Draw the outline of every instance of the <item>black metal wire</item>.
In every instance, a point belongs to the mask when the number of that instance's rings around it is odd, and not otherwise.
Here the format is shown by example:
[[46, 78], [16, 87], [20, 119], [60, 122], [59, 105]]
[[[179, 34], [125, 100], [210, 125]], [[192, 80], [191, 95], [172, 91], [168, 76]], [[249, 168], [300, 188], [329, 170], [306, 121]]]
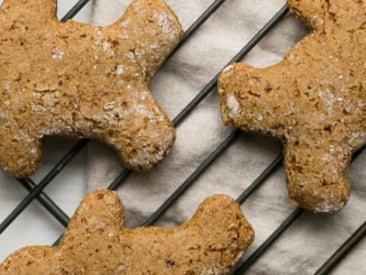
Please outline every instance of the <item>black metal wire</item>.
[[329, 274], [334, 267], [341, 262], [342, 259], [361, 241], [366, 235], [366, 222], [364, 222], [349, 238], [319, 269], [315, 274], [316, 275], [324, 275]]
[[238, 268], [234, 271], [233, 275], [239, 275], [244, 274], [244, 272], [248, 270], [251, 265], [262, 256], [273, 243], [291, 226], [304, 211], [304, 210], [298, 208], [292, 212], [286, 219], [262, 244], [247, 260], [237, 267]]
[[[248, 259], [236, 268], [233, 275], [243, 274], [257, 259], [263, 255], [266, 251], [297, 219], [304, 211], [303, 209], [297, 208], [277, 229], [266, 241], [262, 243], [262, 244]], [[339, 249], [341, 250], [336, 256], [334, 255], [329, 259], [325, 265], [324, 270], [333, 268], [336, 263], [336, 260], [339, 260], [346, 255], [355, 244], [355, 241], [365, 236], [365, 232], [361, 230], [361, 234], [357, 233], [358, 232], [354, 233], [355, 237], [352, 240], [352, 244], [345, 245], [345, 249]], [[356, 160], [359, 155], [365, 150], [365, 146], [358, 151], [353, 155], [352, 161]], [[279, 164], [276, 164], [276, 160], [280, 160], [281, 156], [278, 156], [274, 162], [265, 170], [267, 170], [272, 166], [276, 167]]]
[[73, 18], [89, 1], [90, 3], [90, 0], [79, 0], [67, 13], [60, 21], [62, 22], [66, 22], [68, 20]]
[[181, 46], [187, 42], [187, 41], [196, 31], [203, 23], [207, 21], [207, 19], [211, 17], [219, 7], [220, 7], [227, 1], [225, 0], [215, 0], [201, 15], [185, 32], [178, 45], [174, 50], [171, 55], [175, 53]]
[[[43, 192], [39, 192], [41, 193], [35, 198], [65, 227], [68, 223], [70, 218], [67, 215], [48, 195]], [[37, 186], [32, 180], [28, 178], [29, 179], [21, 179], [20, 178], [19, 183], [23, 186], [31, 193]]]
[[259, 187], [263, 184], [265, 180], [277, 170], [282, 165], [283, 161], [283, 155], [281, 152], [275, 159], [255, 180], [238, 198], [237, 201], [239, 204], [243, 204]]
[[110, 190], [114, 191], [118, 189], [118, 188], [121, 184], [132, 172], [132, 171], [126, 168], [117, 176], [117, 178], [106, 188], [109, 190]]
[[[152, 225], [170, 208], [207, 169], [211, 165], [232, 143], [240, 134], [242, 132], [239, 130], [235, 130], [203, 161], [200, 165], [174, 192], [141, 226], [148, 226]], [[267, 178], [277, 169], [279, 168], [282, 163], [283, 159], [283, 155], [281, 153], [258, 177], [239, 197], [236, 201], [241, 204], [262, 185]]]
[[0, 234], [4, 232], [4, 231], [16, 218], [40, 193], [65, 167], [70, 160], [81, 151], [81, 149], [85, 147], [84, 144], [87, 141], [82, 141], [76, 144], [73, 149], [62, 158], [57, 164], [46, 176], [32, 191], [32, 192], [27, 195], [9, 215], [5, 219], [0, 225]]
[[203, 173], [232, 143], [239, 135], [241, 131], [237, 130], [231, 133], [198, 167], [176, 190], [144, 223], [142, 226], [147, 226], [151, 225], [157, 221], [181, 195], [185, 193], [188, 189]]
[[[239, 62], [243, 57], [247, 55], [260, 40], [285, 16], [288, 13], [289, 9], [287, 5], [284, 5], [275, 15], [241, 50], [228, 62], [226, 66], [221, 69], [223, 69], [235, 62]], [[199, 92], [199, 93], [178, 115], [173, 121], [174, 125], [177, 126], [182, 122], [201, 101], [215, 88], [220, 72]]]
[[[169, 196], [167, 200], [141, 225], [143, 226], [148, 226], [152, 225], [170, 208], [207, 169], [233, 142], [237, 138], [241, 132], [240, 130], [234, 130], [213, 152], [209, 155], [189, 177], [175, 190], [173, 194]], [[236, 201], [241, 204], [262, 185], [267, 178], [277, 169], [281, 166], [283, 159], [283, 155], [281, 154], [276, 157], [276, 158], [258, 177], [239, 197]]]

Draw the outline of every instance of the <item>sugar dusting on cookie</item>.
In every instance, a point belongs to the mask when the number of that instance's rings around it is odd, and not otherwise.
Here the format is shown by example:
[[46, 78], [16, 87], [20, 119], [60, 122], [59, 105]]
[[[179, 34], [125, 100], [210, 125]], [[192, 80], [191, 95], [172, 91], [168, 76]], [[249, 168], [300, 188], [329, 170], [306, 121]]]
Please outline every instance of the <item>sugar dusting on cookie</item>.
[[222, 71], [223, 73], [227, 73], [231, 71], [234, 67], [234, 65], [230, 65], [228, 66]]
[[229, 118], [235, 118], [240, 112], [240, 107], [238, 102], [234, 96], [230, 94], [228, 94], [226, 103], [228, 110], [228, 114]]
[[327, 203], [323, 203], [319, 206], [314, 208], [314, 212], [317, 213], [329, 213], [336, 212], [343, 208], [345, 206], [345, 202], [340, 202], [335, 205], [334, 205]]
[[311, 16], [310, 15], [310, 20], [312, 21], [314, 25], [318, 26], [318, 27], [323, 25], [324, 24], [324, 20], [318, 15], [316, 14]]
[[56, 48], [52, 50], [52, 59], [57, 60], [62, 60], [64, 56], [64, 52], [57, 48]]

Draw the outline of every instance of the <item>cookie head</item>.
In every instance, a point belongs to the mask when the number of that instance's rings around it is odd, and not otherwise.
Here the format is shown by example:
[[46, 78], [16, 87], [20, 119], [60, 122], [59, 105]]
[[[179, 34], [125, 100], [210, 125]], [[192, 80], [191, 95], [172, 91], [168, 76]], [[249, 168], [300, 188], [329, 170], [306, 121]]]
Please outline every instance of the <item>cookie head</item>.
[[290, 50], [282, 61], [268, 68], [257, 69], [245, 64], [236, 64], [226, 69], [220, 76], [218, 84], [221, 105], [222, 117], [225, 124], [234, 126], [246, 131], [258, 133], [274, 137], [282, 141], [284, 147], [286, 176], [291, 204], [316, 212], [333, 212], [342, 208], [348, 200], [350, 191], [348, 171], [351, 155], [366, 143], [366, 103], [364, 54], [366, 46], [366, 33], [361, 29], [366, 20], [366, 4], [362, 1], [311, 1], [305, 0], [295, 1], [289, 0], [288, 4], [293, 12], [313, 28], [312, 32]]
[[228, 274], [242, 254], [244, 249], [253, 241], [253, 230], [244, 217], [238, 204], [232, 199], [224, 195], [216, 195], [205, 200], [198, 208], [195, 215], [187, 222], [176, 228], [164, 228], [154, 227], [127, 229], [123, 227], [124, 216], [121, 203], [116, 194], [105, 190], [97, 190], [86, 196], [71, 220], [59, 245], [55, 247], [29, 247], [21, 249], [8, 257], [0, 266], [0, 274], [104, 274], [210, 274], [216, 270], [220, 274]]
[[106, 143], [114, 148], [125, 165], [133, 170], [146, 171], [161, 161], [169, 152], [175, 140], [175, 131], [171, 122], [161, 108], [154, 100], [149, 90], [150, 81], [157, 69], [178, 43], [182, 34], [181, 25], [172, 10], [161, 0], [134, 0], [123, 15], [117, 22], [105, 27], [92, 26], [78, 23], [70, 20], [65, 23], [59, 22], [56, 17], [56, 1], [42, 0], [17, 1], [12, 0], [4, 0], [0, 10], [0, 99], [2, 103], [0, 110], [0, 162], [5, 170], [16, 177], [24, 177], [32, 174], [39, 164], [41, 157], [41, 139], [48, 135], [58, 135], [82, 138], [94, 138]]

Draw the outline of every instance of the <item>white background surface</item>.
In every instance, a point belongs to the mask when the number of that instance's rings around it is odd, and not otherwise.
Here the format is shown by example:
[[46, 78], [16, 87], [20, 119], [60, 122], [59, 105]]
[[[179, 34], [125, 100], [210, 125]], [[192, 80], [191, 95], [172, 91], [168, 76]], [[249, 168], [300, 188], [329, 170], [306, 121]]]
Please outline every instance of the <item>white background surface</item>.
[[[35, 200], [0, 236], [0, 263], [8, 255], [15, 250], [27, 245], [39, 245], [43, 244], [48, 245], [53, 243], [60, 235], [63, 231], [63, 226], [56, 220]], [[70, 216], [74, 211], [83, 196], [85, 191], [86, 152], [84, 148], [82, 153], [77, 156], [44, 191]], [[20, 183], [4, 174], [4, 172], [0, 171], [0, 222], [2, 222], [20, 202], [29, 193]], [[32, 178], [37, 183], [41, 180], [59, 159], [72, 147], [75, 142], [62, 139], [58, 140], [54, 138], [45, 140], [44, 144], [43, 165]], [[78, 0], [58, 0], [58, 17], [61, 18]], [[91, 5], [89, 3], [75, 18], [76, 21], [85, 22], [90, 22]]]

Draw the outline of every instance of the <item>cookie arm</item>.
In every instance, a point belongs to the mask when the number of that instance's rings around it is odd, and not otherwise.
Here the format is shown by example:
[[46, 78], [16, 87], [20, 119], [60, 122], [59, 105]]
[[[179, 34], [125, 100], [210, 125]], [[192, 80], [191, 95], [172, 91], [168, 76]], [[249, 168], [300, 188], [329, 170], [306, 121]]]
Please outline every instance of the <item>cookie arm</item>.
[[134, 48], [132, 51], [147, 79], [151, 78], [161, 64], [176, 46], [180, 39], [183, 33], [182, 28], [177, 17], [167, 4], [160, 0], [134, 0], [130, 5], [121, 19], [107, 28], [112, 29], [121, 29], [118, 39], [123, 39], [127, 37], [134, 43]]
[[167, 228], [151, 227], [137, 228], [129, 231], [128, 239], [134, 247], [133, 259], [139, 262], [138, 266], [131, 266], [131, 274], [141, 274], [148, 270], [152, 274], [229, 274], [235, 264], [240, 258], [244, 251], [252, 242], [254, 238], [254, 233], [252, 228], [243, 215], [237, 202], [225, 195], [215, 195], [203, 201], [200, 205], [191, 219], [180, 226], [175, 228]]
[[66, 229], [63, 237], [61, 243], [68, 242], [68, 238], [74, 238], [74, 232], [87, 232], [89, 233], [98, 232], [98, 230], [105, 230], [108, 228], [119, 229], [124, 223], [124, 210], [120, 200], [116, 193], [105, 190], [95, 190], [85, 196], [72, 217]]
[[224, 124], [233, 126], [241, 129], [247, 131], [259, 132], [280, 138], [284, 137], [283, 126], [287, 113], [291, 113], [291, 106], [286, 103], [288, 95], [286, 91], [286, 77], [281, 69], [281, 64], [264, 69], [257, 69], [241, 63], [237, 63], [227, 68], [221, 73], [218, 83], [218, 91], [220, 95], [221, 113]]
[[39, 140], [28, 135], [24, 130], [16, 129], [7, 123], [2, 124], [0, 121], [0, 162], [4, 170], [13, 176], [19, 178], [23, 178], [33, 173], [40, 164], [41, 156], [41, 145]]
[[[246, 219], [243, 214], [238, 203], [230, 197], [225, 195], [214, 195], [202, 201], [192, 218], [180, 227], [174, 230], [178, 231], [183, 229], [188, 231], [194, 228], [199, 230], [202, 237], [208, 245], [217, 242], [217, 237], [221, 235], [221, 240], [226, 240], [228, 245], [230, 238], [233, 242], [237, 242], [238, 246], [235, 246], [235, 252], [242, 254], [241, 252], [249, 246], [254, 241], [254, 232], [251, 226]], [[231, 232], [232, 234], [235, 227], [238, 233], [235, 237], [235, 241], [232, 238]], [[239, 256], [237, 255], [233, 255], [234, 258]]]
[[15, 17], [19, 17], [23, 16], [28, 18], [30, 22], [37, 22], [38, 24], [42, 21], [50, 19], [50, 18], [55, 19], [57, 18], [56, 14], [57, 8], [57, 0], [30, 0], [26, 1], [14, 0], [4, 0], [0, 8], [0, 14], [4, 14], [6, 19], [6, 15], [10, 15], [14, 14]]
[[329, 1], [323, 0], [286, 0], [291, 10], [296, 16], [300, 18], [309, 26], [314, 29], [320, 28], [324, 23], [325, 20], [327, 20], [329, 5]]

